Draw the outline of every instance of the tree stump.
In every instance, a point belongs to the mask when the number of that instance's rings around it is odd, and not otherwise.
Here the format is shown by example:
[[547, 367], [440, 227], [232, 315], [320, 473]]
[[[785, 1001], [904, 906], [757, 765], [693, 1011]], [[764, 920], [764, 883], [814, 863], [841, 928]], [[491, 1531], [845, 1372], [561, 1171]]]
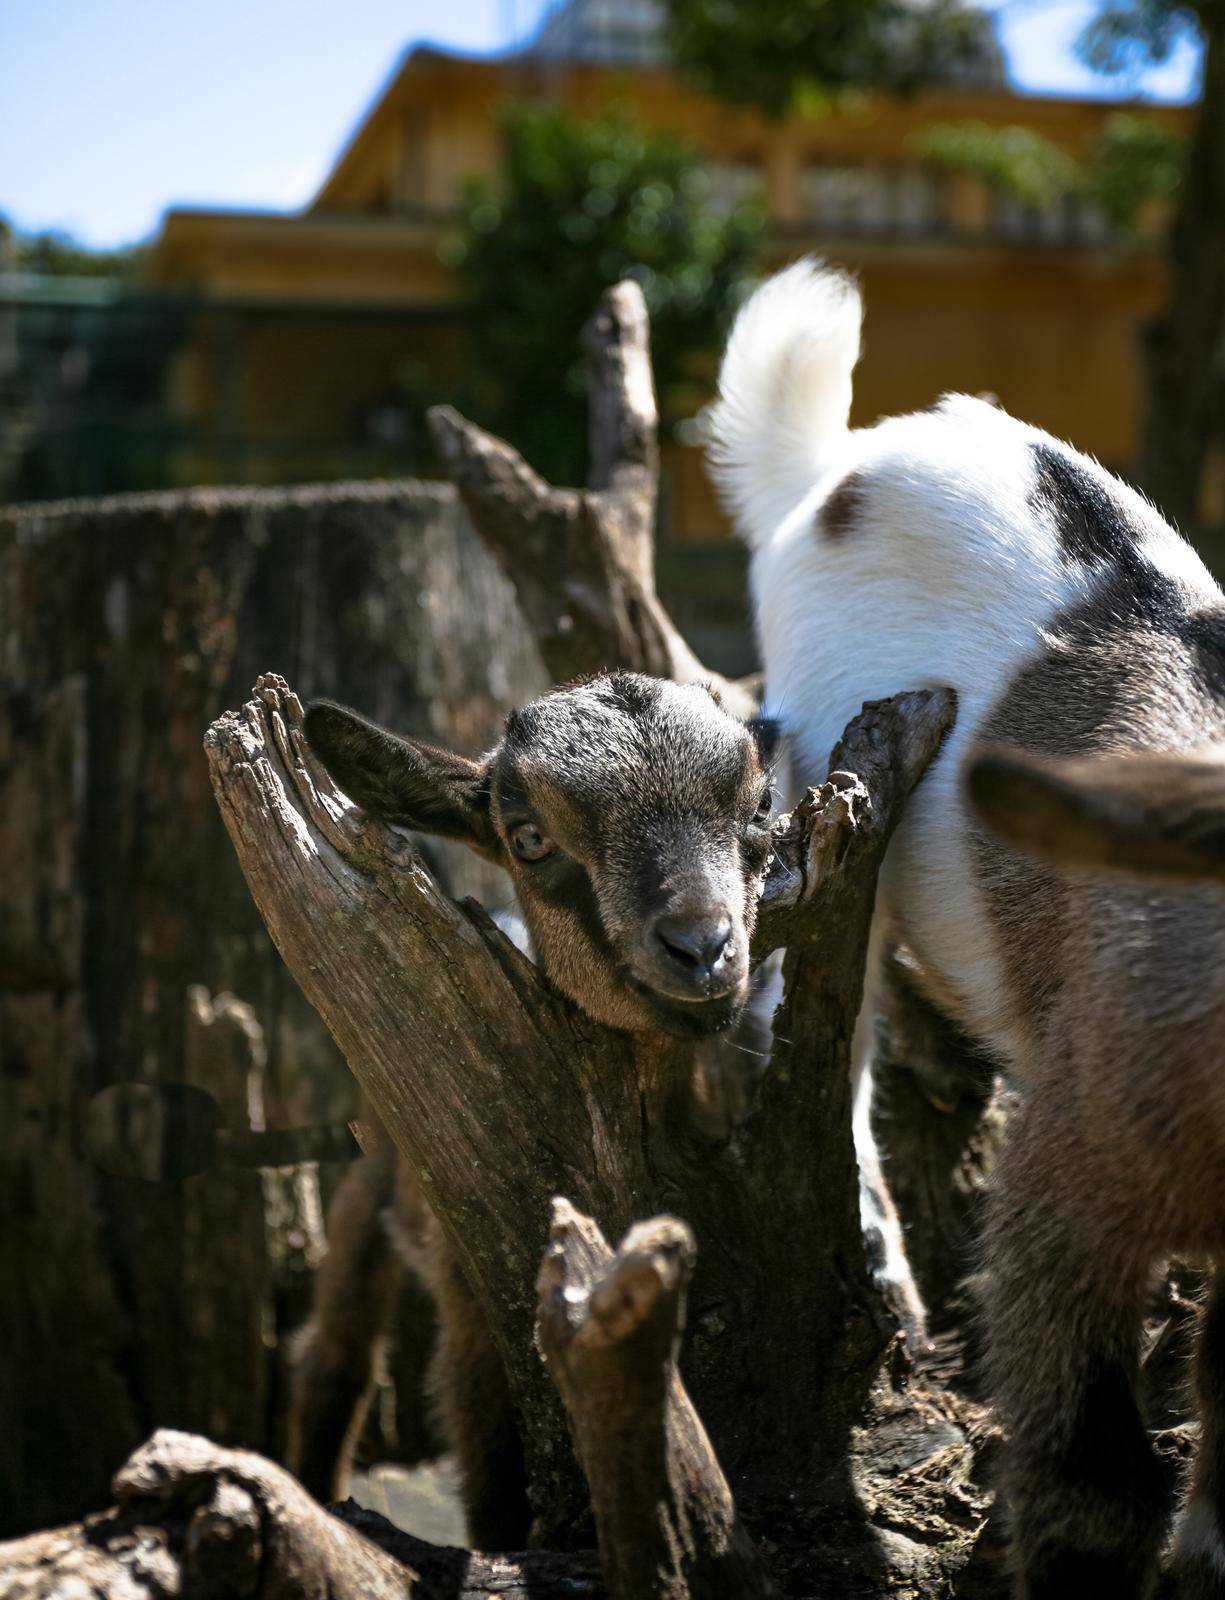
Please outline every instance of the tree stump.
[[[559, 1194], [615, 1232], [664, 1210], [684, 1219], [699, 1241], [682, 1374], [747, 1529], [768, 1536], [773, 1573], [789, 1593], [809, 1593], [837, 1579], [844, 1593], [938, 1594], [972, 1546], [987, 1500], [974, 1485], [966, 1416], [948, 1397], [909, 1387], [909, 1361], [865, 1266], [851, 1130], [849, 1048], [859, 1004], [877, 871], [893, 826], [952, 720], [951, 696], [930, 690], [867, 707], [837, 751], [835, 773], [780, 826], [754, 945], [758, 957], [785, 943], [786, 997], [776, 1018], [777, 1047], [748, 1118], [724, 1140], [708, 1141], [693, 1126], [680, 1046], [604, 1030], [551, 990], [477, 906], [443, 896], [410, 841], [355, 811], [304, 744], [299, 702], [281, 679], [264, 677], [247, 707], [212, 727], [206, 744], [219, 803], [256, 901], [288, 966], [328, 1024], [380, 1119], [423, 1186], [495, 1331], [521, 1409], [535, 1504], [549, 1543], [564, 1547], [582, 1538], [586, 1500], [563, 1408], [535, 1352], [532, 1286], [546, 1241], [550, 1197]], [[605, 1572], [616, 1571], [616, 1552], [604, 1545]], [[618, 1523], [626, 1561], [634, 1538]]]
[[[582, 1546], [596, 1527], [608, 1593], [645, 1599], [758, 1594], [925, 1597], [1003, 1593], [997, 1565], [974, 1556], [990, 1501], [976, 1473], [976, 1452], [992, 1435], [984, 1414], [919, 1376], [865, 1264], [851, 1126], [850, 1047], [860, 1000], [877, 875], [891, 832], [956, 713], [948, 693], [923, 690], [864, 708], [832, 756], [830, 776], [779, 823], [753, 951], [756, 960], [783, 946], [785, 997], [775, 1017], [775, 1051], [740, 1122], [714, 1130], [692, 1114], [687, 1048], [603, 1029], [554, 992], [474, 902], [448, 899], [408, 838], [361, 815], [335, 787], [303, 741], [300, 702], [282, 678], [265, 674], [243, 710], [220, 717], [205, 739], [215, 795], [254, 900], [289, 969], [327, 1025], [365, 1094], [428, 1197], [493, 1328], [519, 1408], [539, 1532], [571, 1593], [600, 1593]], [[504, 445], [447, 412], [433, 422], [477, 530], [504, 564], [552, 673], [619, 666], [707, 678], [658, 603], [651, 571], [655, 418], [641, 297], [624, 284], [608, 294], [588, 338], [596, 373], [591, 486], [578, 492], [551, 489]], [[330, 1573], [329, 1538], [311, 1533], [320, 1566]], [[747, 709], [752, 690], [727, 683], [728, 700]], [[317, 1511], [297, 1506], [292, 1518], [318, 1532]]]
[[[476, 753], [493, 739], [505, 713], [547, 683], [509, 585], [485, 553], [449, 486], [403, 483], [268, 490], [212, 490], [0, 509], [0, 854], [0, 1210], [6, 1219], [0, 1293], [0, 1537], [65, 1520], [102, 1503], [115, 1465], [159, 1424], [172, 1424], [266, 1451], [280, 1448], [284, 1385], [268, 1328], [294, 1329], [307, 1313], [307, 1263], [282, 1220], [319, 1198], [315, 1170], [282, 1187], [274, 1230], [291, 1248], [266, 1258], [262, 1284], [250, 1270], [264, 1249], [265, 1207], [255, 1175], [213, 1171], [151, 1192], [144, 1180], [91, 1166], [83, 1137], [94, 1095], [119, 1082], [177, 1086], [207, 1056], [215, 1095], [227, 1073], [241, 1096], [241, 1068], [211, 1041], [198, 1051], [193, 986], [232, 993], [253, 1009], [266, 1040], [266, 1120], [272, 1129], [352, 1116], [357, 1098], [335, 1046], [286, 973], [252, 906], [213, 802], [199, 734], [270, 663], [292, 673], [303, 689], [352, 701], [399, 727]], [[452, 889], [504, 896], [504, 876], [459, 847], [442, 850]]]

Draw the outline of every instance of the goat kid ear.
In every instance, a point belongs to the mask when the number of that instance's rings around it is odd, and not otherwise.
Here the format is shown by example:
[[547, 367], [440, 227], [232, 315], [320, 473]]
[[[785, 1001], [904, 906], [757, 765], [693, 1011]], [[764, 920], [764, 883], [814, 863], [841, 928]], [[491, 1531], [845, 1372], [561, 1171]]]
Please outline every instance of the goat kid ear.
[[1044, 758], [1002, 748], [984, 748], [971, 758], [966, 775], [967, 796], [979, 819], [1010, 844], [1051, 863], [1078, 870], [1184, 882], [1225, 879], [1225, 761], [1201, 760], [1172, 755], [1145, 755], [1075, 759]]
[[374, 817], [428, 834], [460, 840], [487, 857], [500, 861], [501, 846], [492, 823], [487, 772], [480, 764], [416, 739], [395, 735], [349, 709], [322, 699], [311, 704], [305, 715], [306, 738], [336, 783], [365, 811]]

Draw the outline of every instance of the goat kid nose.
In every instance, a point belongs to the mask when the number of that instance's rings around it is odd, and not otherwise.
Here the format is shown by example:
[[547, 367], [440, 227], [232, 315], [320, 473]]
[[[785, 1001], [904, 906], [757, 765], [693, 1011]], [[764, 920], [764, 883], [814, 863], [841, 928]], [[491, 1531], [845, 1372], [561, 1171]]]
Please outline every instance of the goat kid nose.
[[714, 918], [699, 920], [665, 916], [658, 919], [654, 928], [655, 936], [673, 962], [692, 979], [703, 980], [715, 974], [729, 952], [732, 930], [731, 920], [724, 915]]

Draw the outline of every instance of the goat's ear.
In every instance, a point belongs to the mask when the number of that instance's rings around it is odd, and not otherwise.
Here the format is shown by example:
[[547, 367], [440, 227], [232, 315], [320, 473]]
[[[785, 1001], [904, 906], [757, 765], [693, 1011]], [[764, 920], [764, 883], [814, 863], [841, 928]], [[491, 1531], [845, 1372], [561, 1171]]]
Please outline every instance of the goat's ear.
[[430, 834], [457, 839], [492, 859], [500, 859], [501, 847], [492, 822], [487, 773], [483, 766], [419, 740], [394, 735], [352, 711], [327, 700], [312, 703], [305, 716], [306, 739], [336, 782], [360, 807], [372, 816]]
[[966, 778], [969, 801], [981, 820], [1009, 843], [1049, 862], [1081, 870], [1180, 881], [1225, 879], [1225, 762], [1159, 754], [1079, 759], [1043, 758], [1001, 748], [983, 748], [971, 758]]
[[784, 735], [781, 722], [774, 718], [759, 713], [750, 718], [746, 726], [756, 745], [760, 762], [763, 768], [769, 768], [774, 764], [782, 752]]

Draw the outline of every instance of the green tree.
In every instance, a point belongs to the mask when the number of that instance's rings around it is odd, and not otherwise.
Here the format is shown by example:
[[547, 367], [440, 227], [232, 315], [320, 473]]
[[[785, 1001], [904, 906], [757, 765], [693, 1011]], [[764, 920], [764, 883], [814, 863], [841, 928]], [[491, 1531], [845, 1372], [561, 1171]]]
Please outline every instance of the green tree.
[[[1167, 245], [1172, 287], [1167, 305], [1148, 330], [1146, 345], [1148, 395], [1141, 472], [1146, 487], [1164, 508], [1184, 523], [1194, 520], [1210, 451], [1225, 438], [1225, 0], [1097, 0], [1078, 48], [1095, 71], [1125, 80], [1142, 66], [1161, 63], [1189, 33], [1198, 36], [1202, 52], [1202, 91], [1189, 137], [1180, 147], [1156, 121], [1137, 116], [1112, 117], [1096, 147], [1078, 161], [1023, 127], [999, 130], [973, 124], [932, 131], [925, 153], [978, 173], [1033, 202], [1074, 191], [1089, 193], [1125, 228], [1152, 196], [1176, 201]], [[777, 114], [851, 86], [905, 88], [957, 62], [972, 42], [981, 52], [986, 19], [949, 0], [663, 0], [672, 50], [678, 63], [718, 96]]]
[[664, 0], [666, 42], [674, 61], [708, 91], [727, 101], [754, 105], [775, 117], [795, 108], [810, 108], [847, 89], [880, 88], [904, 94], [980, 56], [988, 22], [960, 0], [731, 0]]
[[1098, 6], [1078, 44], [1082, 56], [1097, 72], [1126, 79], [1143, 65], [1162, 62], [1188, 33], [1198, 33], [1203, 55], [1202, 91], [1189, 138], [1181, 139], [1153, 118], [1123, 113], [1109, 119], [1095, 146], [1078, 161], [1026, 128], [992, 129], [975, 123], [929, 129], [921, 144], [928, 157], [976, 172], [1028, 200], [1040, 202], [1062, 193], [1082, 192], [1096, 199], [1119, 228], [1131, 227], [1146, 199], [1157, 198], [1175, 201], [1167, 244], [1172, 290], [1166, 306], [1146, 330], [1147, 400], [1141, 471], [1145, 486], [1162, 507], [1186, 525], [1195, 521], [1209, 453], [1225, 436], [1225, 0], [1187, 4], [1164, 0], [1111, 0]]
[[463, 228], [449, 251], [471, 305], [471, 370], [460, 402], [477, 420], [510, 438], [537, 469], [559, 482], [580, 482], [585, 475], [584, 368], [578, 350], [580, 330], [603, 288], [626, 276], [639, 280], [650, 309], [656, 376], [665, 428], [693, 409], [753, 261], [763, 219], [755, 204], [720, 205], [692, 152], [675, 138], [646, 132], [618, 111], [583, 121], [556, 107], [511, 107], [503, 115], [504, 164], [500, 186], [474, 182], [465, 193]]
[[29, 234], [15, 233], [11, 244], [13, 270], [42, 277], [101, 277], [129, 279], [138, 275], [146, 253], [142, 247], [132, 246], [109, 250], [92, 250], [65, 233], [54, 230]]
[[1126, 232], [1135, 226], [1147, 201], [1172, 199], [1177, 192], [1186, 155], [1186, 139], [1152, 116], [1121, 112], [1110, 116], [1088, 150], [1077, 158], [1049, 138], [1023, 125], [1000, 127], [977, 121], [931, 125], [914, 141], [923, 158], [975, 176], [1031, 205], [1045, 205], [1063, 196], [1079, 194], [1098, 203], [1116, 227]]

